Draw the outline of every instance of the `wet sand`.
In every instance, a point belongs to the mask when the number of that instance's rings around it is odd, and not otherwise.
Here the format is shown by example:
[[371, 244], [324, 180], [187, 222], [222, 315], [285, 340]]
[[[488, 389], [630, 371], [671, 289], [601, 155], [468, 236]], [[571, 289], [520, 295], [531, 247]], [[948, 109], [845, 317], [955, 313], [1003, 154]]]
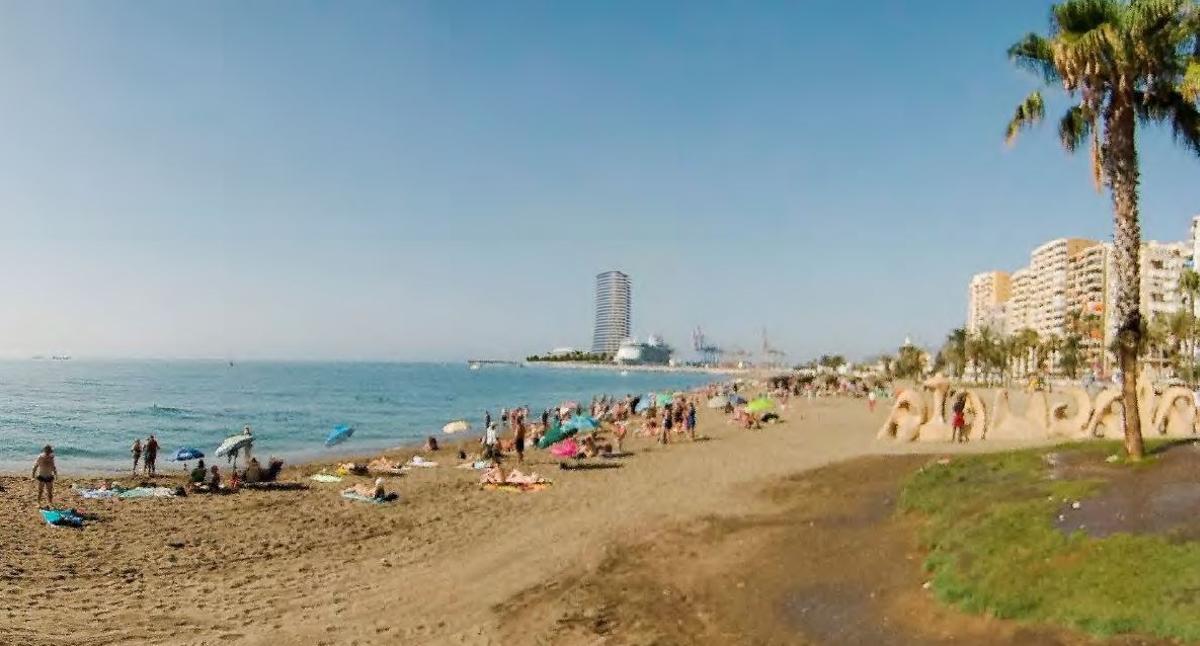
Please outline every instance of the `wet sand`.
[[[403, 644], [651, 643], [658, 628], [620, 621], [606, 628], [595, 607], [564, 616], [558, 604], [567, 582], [597, 575], [640, 545], [673, 545], [682, 531], [751, 514], [777, 513], [786, 505], [764, 492], [804, 470], [863, 454], [944, 451], [949, 447], [879, 443], [872, 438], [887, 412], [885, 404], [870, 414], [863, 399], [794, 400], [784, 423], [753, 432], [728, 426], [721, 415], [701, 410], [700, 431], [709, 441], [658, 446], [637, 438], [626, 443], [632, 454], [615, 469], [561, 472], [548, 454], [533, 451], [526, 465], [555, 481], [547, 491], [524, 493], [480, 490], [477, 472], [451, 468], [456, 461], [448, 450], [426, 456], [442, 463], [438, 468], [416, 470], [389, 482], [403, 499], [389, 506], [347, 502], [337, 494], [343, 486], [369, 478], [349, 478], [341, 484], [321, 484], [300, 479], [318, 469], [315, 465], [286, 470], [285, 477], [311, 484], [306, 491], [243, 491], [234, 495], [124, 501], [85, 501], [64, 491], [71, 478], [60, 481], [60, 501], [100, 516], [84, 530], [48, 527], [36, 514], [34, 489], [26, 478], [0, 478], [0, 588], [0, 643], [45, 644]], [[664, 606], [654, 616], [682, 623], [694, 604], [652, 594], [646, 603]], [[750, 554], [771, 532], [755, 531], [729, 549], [734, 554]], [[750, 572], [732, 598], [752, 599], [754, 581], [766, 579]], [[1005, 444], [976, 442], [953, 450], [998, 450]], [[648, 594], [634, 579], [619, 598]], [[732, 620], [709, 615], [717, 633]], [[696, 580], [710, 581], [712, 571], [694, 567]], [[563, 632], [560, 627], [594, 625], [600, 628]], [[686, 558], [671, 570], [689, 572]], [[675, 556], [690, 554], [685, 540]], [[804, 553], [780, 555], [803, 561]], [[680, 643], [667, 634], [659, 643]]]

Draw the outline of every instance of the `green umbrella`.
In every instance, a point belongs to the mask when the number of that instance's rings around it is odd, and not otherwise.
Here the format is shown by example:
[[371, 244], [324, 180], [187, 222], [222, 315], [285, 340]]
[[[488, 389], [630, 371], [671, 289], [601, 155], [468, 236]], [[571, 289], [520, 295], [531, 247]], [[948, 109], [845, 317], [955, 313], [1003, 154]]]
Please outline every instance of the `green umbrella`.
[[657, 397], [657, 405], [661, 407], [673, 403], [674, 399], [671, 395], [665, 394], [659, 394]]
[[753, 413], [765, 412], [774, 408], [776, 404], [770, 399], [765, 397], [761, 397], [750, 402], [746, 406], [746, 410]]

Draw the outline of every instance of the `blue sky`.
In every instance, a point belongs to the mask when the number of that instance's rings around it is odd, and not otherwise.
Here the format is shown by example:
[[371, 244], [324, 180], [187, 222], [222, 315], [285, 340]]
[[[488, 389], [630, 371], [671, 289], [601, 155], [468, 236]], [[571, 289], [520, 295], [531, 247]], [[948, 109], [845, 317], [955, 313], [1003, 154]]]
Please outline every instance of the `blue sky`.
[[[471, 355], [511, 356], [590, 340], [592, 275], [619, 267], [634, 279], [634, 332], [661, 334], [682, 347], [697, 323], [718, 343], [754, 349], [762, 326], [796, 360], [829, 350], [857, 356], [894, 348], [906, 335], [934, 343], [964, 318], [966, 280], [977, 270], [1020, 267], [1034, 245], [1057, 236], [1110, 237], [1109, 200], [1091, 189], [1086, 159], [1066, 156], [1050, 123], [1006, 150], [1000, 136], [1012, 109], [1036, 81], [1008, 64], [1003, 51], [1025, 31], [1046, 28], [1048, 2], [830, 2], [418, 2], [4, 3], [0, 9], [0, 295], [0, 355], [67, 352], [80, 356], [167, 357], [453, 359]], [[1166, 132], [1142, 136], [1144, 232], [1149, 239], [1182, 239], [1200, 206], [1199, 163], [1173, 147]]]

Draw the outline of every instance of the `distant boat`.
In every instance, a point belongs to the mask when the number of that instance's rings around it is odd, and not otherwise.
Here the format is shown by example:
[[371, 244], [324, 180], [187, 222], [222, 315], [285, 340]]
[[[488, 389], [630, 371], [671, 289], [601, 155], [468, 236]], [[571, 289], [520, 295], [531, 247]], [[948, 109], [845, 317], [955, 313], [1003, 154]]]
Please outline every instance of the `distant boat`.
[[627, 376], [629, 375], [629, 371], [627, 370], [623, 370], [619, 372], [620, 376]]
[[472, 362], [474, 363], [470, 363], [469, 368], [471, 370], [478, 370], [481, 368], [481, 364], [480, 364], [476, 362]]
[[55, 355], [50, 358], [56, 361], [67, 361], [71, 359], [71, 357], [67, 355]]

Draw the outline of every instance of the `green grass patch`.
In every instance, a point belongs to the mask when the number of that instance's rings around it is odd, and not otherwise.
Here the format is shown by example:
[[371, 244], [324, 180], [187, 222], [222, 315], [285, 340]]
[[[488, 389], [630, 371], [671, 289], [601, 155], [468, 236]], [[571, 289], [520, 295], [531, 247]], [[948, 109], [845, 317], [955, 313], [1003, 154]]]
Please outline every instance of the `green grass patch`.
[[[929, 552], [926, 563], [937, 599], [973, 613], [988, 613], [998, 617], [1061, 624], [1101, 636], [1136, 633], [1187, 640], [1200, 640], [1200, 542], [1173, 543], [1164, 537], [1120, 534], [1098, 540], [1079, 532], [1067, 535], [1052, 525], [1064, 502], [1086, 497], [1103, 483], [1095, 480], [1051, 479], [1044, 449], [984, 455], [955, 457], [947, 464], [930, 464], [908, 478], [899, 499], [902, 510], [921, 514], [928, 520], [920, 538]], [[1102, 458], [1119, 450], [1119, 443], [1100, 443], [1055, 448], [1056, 453], [1083, 452]]]

